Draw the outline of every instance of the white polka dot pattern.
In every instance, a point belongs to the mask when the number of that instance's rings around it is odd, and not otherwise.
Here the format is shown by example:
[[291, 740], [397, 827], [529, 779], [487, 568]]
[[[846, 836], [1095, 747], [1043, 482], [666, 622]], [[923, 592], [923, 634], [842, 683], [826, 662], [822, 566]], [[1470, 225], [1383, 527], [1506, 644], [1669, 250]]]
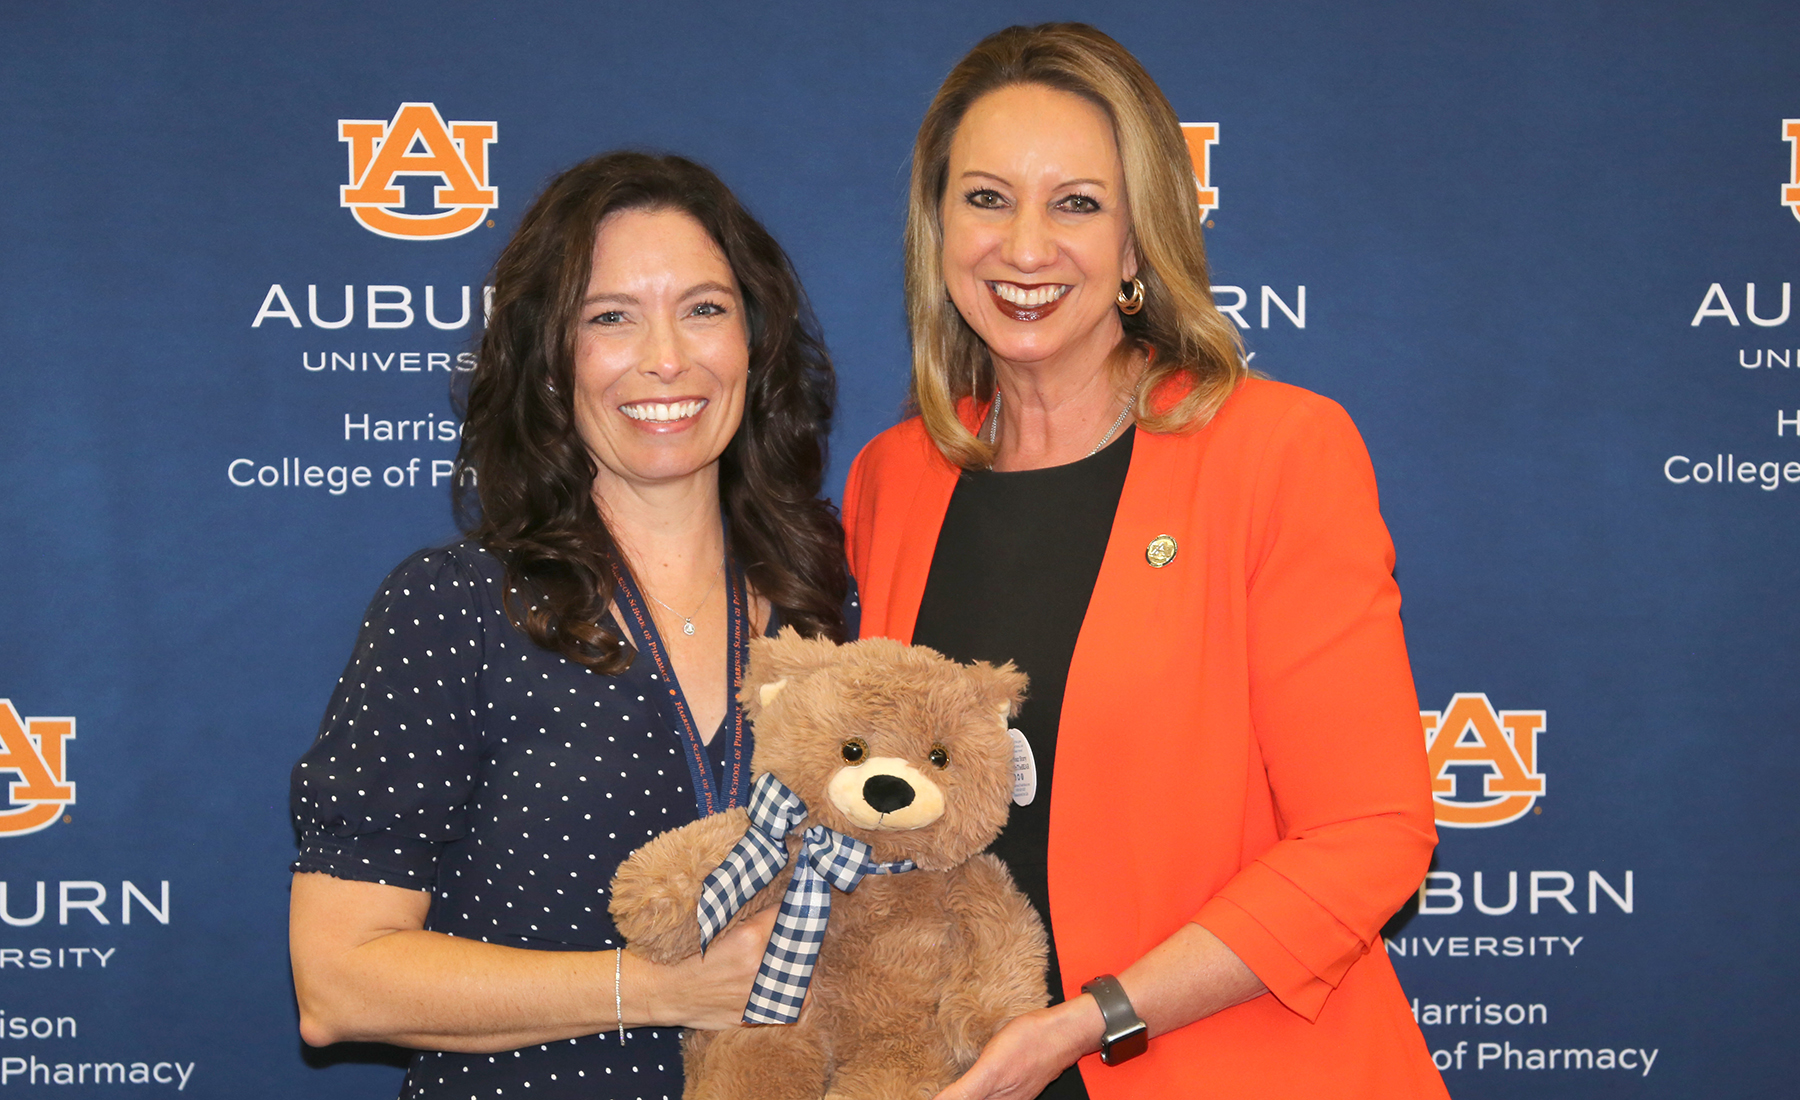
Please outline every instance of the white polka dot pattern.
[[[550, 950], [603, 950], [617, 943], [605, 892], [618, 863], [652, 836], [695, 819], [697, 813], [681, 743], [650, 704], [652, 672], [642, 657], [624, 676], [606, 677], [537, 647], [511, 625], [502, 606], [503, 570], [488, 552], [468, 543], [414, 555], [390, 575], [369, 607], [353, 656], [334, 694], [317, 740], [293, 770], [291, 807], [302, 844], [294, 869], [432, 891], [428, 928], [510, 946]], [[408, 1075], [405, 1096], [494, 1097], [524, 1089], [533, 1097], [680, 1096], [678, 1032], [640, 1028], [623, 1047], [590, 1039], [538, 1046], [501, 1055], [418, 1054]]]

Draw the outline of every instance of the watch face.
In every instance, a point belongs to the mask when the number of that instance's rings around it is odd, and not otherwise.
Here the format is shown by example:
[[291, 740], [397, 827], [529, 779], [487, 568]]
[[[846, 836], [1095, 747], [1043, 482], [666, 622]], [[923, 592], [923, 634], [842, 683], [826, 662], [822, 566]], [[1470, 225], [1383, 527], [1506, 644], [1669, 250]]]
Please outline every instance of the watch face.
[[1110, 1066], [1115, 1065], [1144, 1053], [1147, 1049], [1147, 1025], [1140, 1022], [1137, 1026], [1118, 1038], [1104, 1044], [1101, 1054], [1103, 1063]]

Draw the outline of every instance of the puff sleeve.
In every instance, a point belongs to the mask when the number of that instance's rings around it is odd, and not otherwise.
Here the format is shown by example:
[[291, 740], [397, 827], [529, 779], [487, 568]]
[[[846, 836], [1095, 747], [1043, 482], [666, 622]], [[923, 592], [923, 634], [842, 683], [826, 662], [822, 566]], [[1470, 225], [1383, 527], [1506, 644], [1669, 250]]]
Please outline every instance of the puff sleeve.
[[417, 553], [391, 572], [368, 608], [351, 659], [334, 692], [317, 739], [291, 772], [290, 808], [300, 839], [300, 854], [292, 870], [425, 890], [433, 887], [440, 846], [468, 833], [468, 808], [484, 757], [480, 721], [480, 672], [483, 666], [482, 581], [447, 549]]

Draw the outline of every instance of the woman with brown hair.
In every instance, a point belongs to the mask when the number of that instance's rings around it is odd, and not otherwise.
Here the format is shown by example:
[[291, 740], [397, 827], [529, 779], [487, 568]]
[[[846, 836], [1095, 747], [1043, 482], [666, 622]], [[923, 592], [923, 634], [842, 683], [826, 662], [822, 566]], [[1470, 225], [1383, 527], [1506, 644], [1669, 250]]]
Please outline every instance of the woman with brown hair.
[[468, 538], [402, 562], [377, 594], [314, 745], [293, 770], [292, 809], [302, 845], [292, 885], [291, 949], [302, 1036], [312, 1045], [367, 1039], [417, 1048], [404, 1095], [485, 1095], [662, 1097], [681, 1093], [679, 1029], [738, 1025], [774, 914], [721, 936], [704, 957], [662, 968], [624, 951], [608, 912], [608, 885], [617, 864], [654, 834], [747, 800], [752, 735], [736, 702], [748, 637], [785, 625], [842, 642], [856, 633], [837, 516], [818, 498], [835, 382], [786, 255], [711, 172], [682, 158], [615, 152], [561, 174], [531, 207], [494, 269], [494, 303], [468, 390], [458, 478]]
[[1111, 38], [1080, 24], [1002, 30], [979, 44], [951, 71], [926, 114], [915, 146], [907, 238], [907, 298], [914, 352], [913, 417], [875, 439], [855, 462], [844, 518], [867, 631], [932, 646], [957, 659], [1015, 660], [1033, 684], [1018, 726], [1036, 767], [996, 848], [1051, 929], [1051, 1006], [1005, 1026], [946, 1097], [1082, 1096], [1441, 1097], [1445, 1093], [1380, 943], [1380, 927], [1420, 882], [1436, 837], [1386, 532], [1365, 447], [1341, 407], [1308, 392], [1247, 376], [1236, 335], [1212, 304], [1192, 171], [1176, 114], [1140, 64]]

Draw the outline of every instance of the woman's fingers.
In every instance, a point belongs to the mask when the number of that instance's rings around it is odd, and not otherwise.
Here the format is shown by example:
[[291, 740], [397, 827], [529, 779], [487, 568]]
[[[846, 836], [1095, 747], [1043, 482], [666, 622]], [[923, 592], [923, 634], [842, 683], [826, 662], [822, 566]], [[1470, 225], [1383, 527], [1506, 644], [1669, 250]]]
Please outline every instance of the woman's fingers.
[[1071, 1016], [1067, 1004], [1031, 1012], [1008, 1023], [990, 1040], [970, 1070], [941, 1093], [935, 1100], [1026, 1100], [1039, 1094], [1045, 1086], [1084, 1053], [1079, 1036], [1080, 1021]]
[[670, 968], [672, 1013], [682, 1026], [715, 1030], [741, 1025], [746, 1003], [775, 921], [777, 909], [773, 905], [731, 927], [714, 940], [703, 956], [694, 956]]

